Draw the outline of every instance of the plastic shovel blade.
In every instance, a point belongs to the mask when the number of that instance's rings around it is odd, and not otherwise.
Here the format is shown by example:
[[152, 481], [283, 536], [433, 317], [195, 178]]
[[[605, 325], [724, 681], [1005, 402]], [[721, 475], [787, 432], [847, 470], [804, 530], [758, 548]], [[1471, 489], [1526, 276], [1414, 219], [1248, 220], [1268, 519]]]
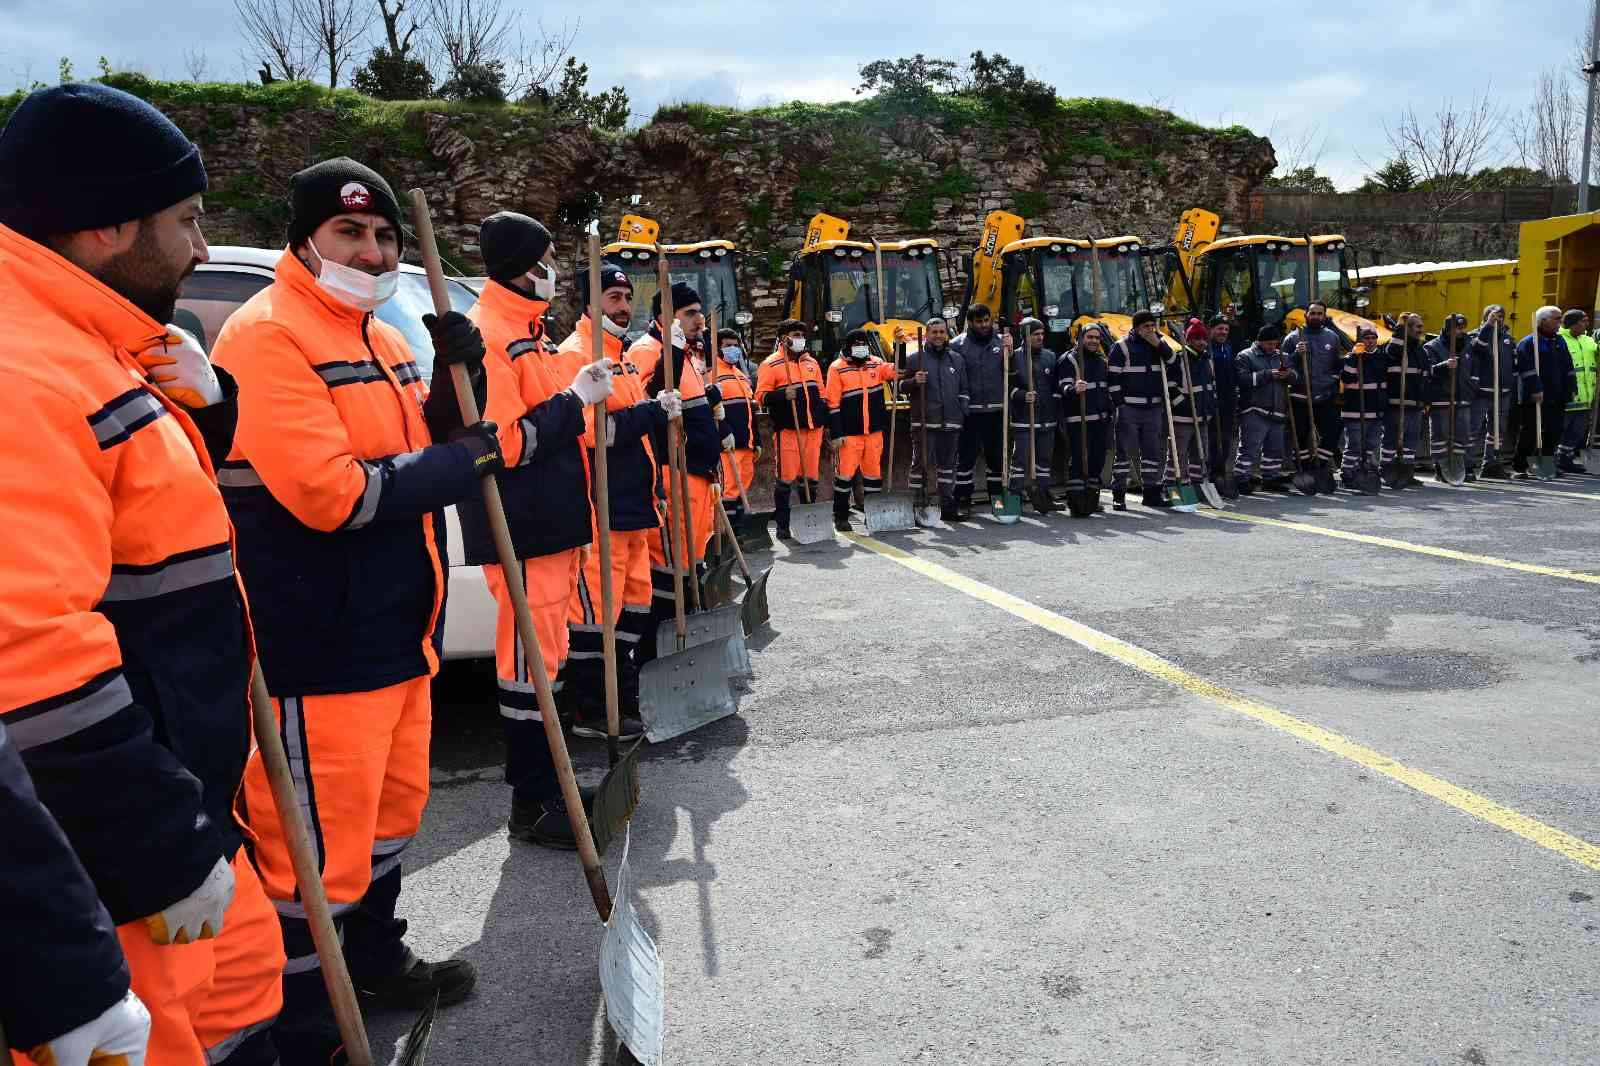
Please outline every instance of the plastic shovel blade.
[[734, 713], [737, 708], [728, 677], [729, 639], [723, 638], [656, 657], [639, 671], [639, 703], [647, 740], [658, 743], [687, 733]]
[[770, 567], [761, 572], [748, 587], [744, 598], [740, 606], [743, 629], [747, 637], [770, 622], [770, 608], [768, 598], [767, 587], [771, 572]]
[[831, 543], [835, 538], [832, 501], [797, 505], [791, 508], [790, 531], [795, 542], [803, 547], [824, 543]]
[[913, 500], [904, 494], [892, 493], [876, 493], [866, 496], [864, 503], [864, 512], [866, 528], [869, 533], [895, 532], [913, 529], [916, 525]]
[[1539, 455], [1536, 459], [1534, 470], [1536, 479], [1543, 481], [1555, 480], [1557, 473], [1553, 456]]
[[664, 1025], [664, 979], [662, 963], [655, 943], [638, 921], [631, 904], [631, 876], [628, 864], [629, 841], [625, 836], [622, 861], [616, 877], [612, 911], [603, 934], [599, 958], [599, 976], [608, 1019], [615, 1033], [642, 1066], [661, 1066], [663, 1051]]
[[1188, 483], [1182, 483], [1177, 486], [1178, 507], [1185, 508], [1192, 512], [1197, 506], [1199, 502], [1199, 497], [1194, 486]]
[[1018, 494], [1004, 489], [997, 497], [991, 498], [990, 503], [992, 515], [998, 523], [1007, 525], [1014, 524], [1020, 520], [1022, 509], [1022, 497]]

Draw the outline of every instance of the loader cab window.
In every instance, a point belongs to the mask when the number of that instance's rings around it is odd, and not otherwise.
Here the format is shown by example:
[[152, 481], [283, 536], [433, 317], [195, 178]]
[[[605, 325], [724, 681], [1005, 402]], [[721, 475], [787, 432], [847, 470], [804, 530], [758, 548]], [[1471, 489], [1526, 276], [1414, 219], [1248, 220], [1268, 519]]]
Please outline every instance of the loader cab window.
[[1137, 253], [1138, 245], [1128, 245], [1126, 252], [1114, 248], [1100, 249], [1098, 253], [1100, 272], [1100, 314], [1122, 314], [1129, 315], [1148, 308], [1149, 302], [1141, 260]]
[[1282, 321], [1291, 308], [1305, 306], [1309, 291], [1307, 264], [1304, 251], [1291, 248], [1268, 249], [1265, 245], [1253, 248], [1257, 291], [1260, 296], [1261, 325], [1275, 324]]
[[[669, 275], [673, 283], [684, 282], [693, 286], [702, 299], [703, 309], [709, 317], [714, 312], [719, 326], [732, 326], [734, 316], [740, 308], [739, 303], [736, 262], [736, 254], [726, 249], [701, 249], [692, 253], [668, 253]], [[645, 305], [648, 310], [648, 298]]]
[[1209, 313], [1216, 313], [1231, 304], [1243, 309], [1255, 309], [1254, 269], [1250, 253], [1245, 250], [1232, 250], [1204, 256], [1200, 264], [1201, 287], [1205, 310]]

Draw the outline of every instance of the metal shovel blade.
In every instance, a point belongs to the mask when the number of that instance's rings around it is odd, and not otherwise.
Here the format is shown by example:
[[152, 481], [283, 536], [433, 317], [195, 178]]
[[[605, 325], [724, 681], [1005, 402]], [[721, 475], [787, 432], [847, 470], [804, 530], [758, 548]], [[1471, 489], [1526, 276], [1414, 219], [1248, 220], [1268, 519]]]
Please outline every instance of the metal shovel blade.
[[1380, 494], [1380, 477], [1378, 471], [1369, 464], [1364, 462], [1357, 470], [1355, 477], [1357, 490], [1362, 496], [1376, 496]]
[[[662, 655], [644, 665], [639, 674], [639, 703], [647, 740], [658, 743], [687, 733], [734, 713], [737, 709], [728, 676], [729, 639], [724, 638]], [[674, 647], [670, 640], [664, 647]]]
[[424, 1066], [438, 1005], [437, 994], [413, 1024], [401, 1048], [392, 1061], [391, 1066]]
[[1458, 454], [1450, 454], [1443, 459], [1440, 465], [1440, 471], [1446, 482], [1453, 486], [1459, 486], [1465, 484], [1466, 470], [1466, 465], [1464, 457]]
[[1305, 495], [1312, 496], [1316, 495], [1318, 491], [1317, 476], [1308, 469], [1302, 468], [1293, 475], [1292, 482], [1295, 489]]
[[1201, 483], [1201, 493], [1208, 505], [1215, 509], [1224, 509], [1226, 505], [1219, 492], [1217, 487], [1211, 480], [1207, 479]]
[[1553, 457], [1540, 454], [1536, 459], [1534, 471], [1537, 480], [1545, 481], [1554, 480], [1557, 475], [1555, 464]]
[[770, 550], [773, 544], [766, 519], [757, 520], [748, 515], [739, 525], [737, 535], [742, 549], [747, 553]]
[[866, 528], [869, 533], [877, 533], [910, 530], [916, 526], [913, 500], [908, 496], [898, 493], [875, 493], [866, 497], [864, 503], [864, 513]]
[[770, 567], [761, 572], [748, 587], [741, 605], [741, 616], [744, 632], [748, 637], [770, 621], [770, 611], [767, 590], [767, 585], [772, 571]]
[[631, 905], [631, 878], [628, 863], [629, 841], [625, 838], [622, 862], [617, 875], [611, 915], [606, 924], [599, 955], [599, 977], [610, 1026], [641, 1066], [661, 1066], [663, 1051], [664, 1023], [664, 981], [662, 964], [654, 941], [639, 923]]
[[790, 520], [790, 532], [795, 542], [803, 547], [833, 541], [835, 537], [832, 501], [792, 506]]
[[656, 638], [657, 655], [665, 651], [677, 652], [723, 640], [728, 641], [727, 672], [730, 681], [746, 681], [754, 676], [744, 637], [741, 606], [731, 604], [711, 610], [693, 613], [685, 616], [686, 634], [680, 648], [674, 619], [659, 623]]
[[1320, 462], [1315, 469], [1316, 482], [1318, 491], [1323, 494], [1332, 495], [1336, 492], [1335, 474], [1331, 462]]
[[1022, 509], [1022, 499], [1020, 495], [1007, 489], [1002, 491], [999, 496], [990, 500], [993, 517], [1001, 524], [1007, 525], [1014, 524], [1020, 520]]
[[637, 740], [623, 753], [616, 765], [610, 768], [599, 786], [589, 812], [591, 833], [598, 853], [604, 855], [610, 843], [625, 831], [638, 804], [640, 793], [639, 759], [643, 740]]
[[948, 528], [943, 521], [939, 507], [935, 505], [925, 504], [919, 504], [914, 506], [913, 512], [916, 525], [920, 528], [943, 529]]
[[709, 608], [716, 608], [733, 602], [735, 595], [733, 580], [735, 559], [730, 555], [716, 560], [709, 565], [702, 580], [702, 601]]

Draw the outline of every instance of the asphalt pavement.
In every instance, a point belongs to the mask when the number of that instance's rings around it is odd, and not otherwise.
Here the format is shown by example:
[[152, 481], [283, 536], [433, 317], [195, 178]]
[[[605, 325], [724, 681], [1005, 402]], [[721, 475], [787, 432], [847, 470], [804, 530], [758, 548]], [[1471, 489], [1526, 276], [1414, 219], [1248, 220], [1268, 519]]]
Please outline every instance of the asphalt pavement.
[[[1257, 495], [1222, 515], [1129, 510], [1080, 521], [1062, 515], [889, 535], [770, 555], [773, 631], [752, 642], [757, 678], [737, 715], [647, 753], [629, 860], [638, 906], [666, 964], [667, 1063], [989, 1064], [1192, 1063], [1592, 1064], [1600, 1061], [1600, 565], [1595, 552], [1600, 478], [1551, 483], [1421, 488], [1375, 498]], [[600, 928], [575, 856], [509, 841], [490, 667], [453, 664], [436, 687], [433, 796], [420, 838], [408, 853], [401, 910], [419, 954], [469, 957], [481, 973], [476, 997], [441, 1014], [428, 1060], [435, 1064], [608, 1064], [616, 1059], [596, 976]], [[371, 1020], [381, 1062], [408, 1020], [383, 1014]], [[603, 773], [603, 746], [573, 741], [582, 775]]]

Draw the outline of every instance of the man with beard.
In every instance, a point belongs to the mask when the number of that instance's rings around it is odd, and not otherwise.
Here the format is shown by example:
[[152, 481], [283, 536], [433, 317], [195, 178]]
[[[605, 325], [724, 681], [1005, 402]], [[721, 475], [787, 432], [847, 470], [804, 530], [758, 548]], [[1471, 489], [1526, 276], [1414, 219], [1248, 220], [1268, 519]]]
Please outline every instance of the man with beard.
[[[1029, 317], [1018, 324], [1023, 343], [1021, 350], [1013, 356], [1010, 383], [1010, 426], [1012, 457], [1009, 474], [1011, 491], [1020, 495], [1026, 486], [1027, 463], [1033, 466], [1033, 490], [1029, 500], [1038, 514], [1047, 515], [1061, 509], [1052, 499], [1050, 493], [1050, 475], [1058, 422], [1057, 409], [1058, 396], [1055, 378], [1059, 356], [1045, 346], [1046, 334], [1042, 321]], [[1033, 364], [1030, 378], [1028, 362]], [[1030, 424], [1030, 401], [1033, 416]]]
[[883, 492], [882, 465], [884, 446], [883, 430], [888, 426], [888, 411], [882, 385], [895, 379], [895, 366], [873, 354], [868, 331], [856, 328], [846, 336], [840, 358], [831, 363], [827, 372], [825, 392], [830, 412], [830, 434], [837, 459], [833, 489], [834, 525], [839, 532], [850, 532], [849, 513], [854, 486], [859, 478], [865, 496]]
[[[237, 388], [226, 371], [213, 371], [195, 341], [169, 326], [181, 282], [209, 254], [199, 226], [206, 176], [197, 148], [158, 111], [130, 95], [98, 84], [65, 84], [28, 95], [0, 134], [0, 308], [4, 311], [11, 444], [0, 451], [10, 570], [0, 597], [0, 715], [45, 808], [60, 826], [114, 923], [135, 992], [151, 1012], [148, 1062], [177, 1066], [268, 1064], [278, 1058], [268, 1028], [279, 1010], [283, 947], [272, 908], [244, 851], [233, 808], [250, 747], [250, 625], [232, 558], [230, 525], [213, 473], [233, 434]], [[82, 1025], [80, 1051], [113, 1050], [120, 1023], [110, 1008], [122, 993], [86, 970], [34, 975], [64, 982], [55, 1015], [13, 1035], [31, 1044]], [[58, 1046], [35, 1060], [62, 1062], [69, 1049]]]
[[956, 467], [961, 431], [969, 400], [966, 369], [962, 359], [950, 344], [946, 320], [937, 317], [927, 320], [922, 350], [908, 355], [901, 377], [914, 383], [909, 392], [912, 457], [909, 486], [912, 491], [925, 493], [929, 479], [935, 482], [943, 522], [959, 519], [959, 508], [956, 497]]
[[[1106, 351], [1109, 338], [1104, 326], [1096, 321], [1081, 328], [1077, 345], [1060, 358], [1057, 374], [1059, 397], [1058, 409], [1066, 438], [1068, 479], [1067, 486], [1069, 493], [1087, 489], [1093, 509], [1098, 512], [1106, 450], [1106, 430], [1111, 411]], [[1085, 434], [1087, 438], [1080, 443], [1079, 437]]]
[[[1388, 375], [1386, 389], [1388, 406], [1382, 448], [1382, 462], [1386, 465], [1397, 463], [1413, 464], [1419, 447], [1425, 366], [1423, 321], [1419, 314], [1409, 313], [1401, 316], [1400, 328], [1391, 339], [1385, 351]], [[1395, 487], [1402, 488], [1422, 484], [1413, 477]]]
[[[1513, 419], [1518, 378], [1515, 371], [1515, 341], [1506, 325], [1504, 307], [1490, 304], [1484, 311], [1481, 325], [1472, 340], [1470, 351], [1473, 376], [1477, 383], [1470, 414], [1469, 469], [1477, 469], [1481, 461], [1480, 476], [1486, 479], [1507, 479], [1511, 475], [1503, 464], [1509, 450], [1513, 449], [1517, 434]], [[1496, 348], [1498, 348], [1498, 369], [1496, 365]], [[1497, 395], [1499, 410], [1495, 410]]]
[[1528, 479], [1527, 464], [1529, 456], [1553, 456], [1562, 431], [1566, 406], [1577, 392], [1577, 377], [1571, 355], [1559, 331], [1563, 313], [1558, 306], [1542, 306], [1534, 313], [1535, 330], [1519, 342], [1515, 352], [1516, 370], [1519, 377], [1519, 400], [1523, 407], [1515, 462], [1521, 479]]
[[[398, 204], [384, 179], [356, 161], [338, 158], [312, 165], [291, 178], [288, 246], [276, 265], [275, 280], [232, 314], [217, 339], [213, 358], [241, 382], [236, 447], [219, 475], [236, 530], [240, 566], [256, 612], [254, 634], [295, 779], [304, 784], [303, 802], [355, 986], [375, 1005], [417, 1009], [430, 1002], [453, 1003], [469, 995], [476, 977], [466, 961], [424, 962], [402, 942], [407, 923], [394, 916], [401, 883], [400, 856], [419, 829], [429, 787], [430, 680], [438, 670], [447, 569], [443, 508], [478, 493], [478, 480], [504, 465], [495, 425], [461, 426], [450, 367], [464, 363], [482, 389], [484, 347], [477, 329], [460, 313], [423, 316], [436, 350], [431, 392], [401, 332], [372, 316], [397, 288], [402, 229]], [[286, 1061], [325, 1061], [339, 1044], [318, 957], [299, 897], [287, 843], [259, 756], [247, 770], [245, 797], [263, 881], [279, 913], [288, 957], [278, 1038]]]
[[1139, 454], [1143, 504], [1148, 507], [1168, 507], [1163, 480], [1168, 454], [1161, 368], [1165, 365], [1169, 395], [1177, 394], [1171, 379], [1178, 373], [1177, 352], [1161, 338], [1155, 314], [1141, 309], [1132, 317], [1133, 331], [1114, 345], [1109, 358], [1110, 397], [1117, 408], [1117, 452], [1113, 475], [1113, 506], [1123, 505], [1133, 453]]
[[[1304, 326], [1291, 332], [1284, 340], [1283, 346], [1301, 377], [1309, 366], [1310, 381], [1298, 380], [1291, 392], [1299, 427], [1299, 461], [1309, 468], [1313, 462], [1326, 464], [1331, 468], [1341, 429], [1341, 413], [1337, 404], [1339, 377], [1350, 345], [1344, 335], [1328, 325], [1326, 305], [1319, 301], [1312, 301], [1307, 308]], [[1311, 456], [1313, 424], [1317, 435], [1317, 455]], [[1310, 420], [1300, 417], [1300, 411], [1305, 411]]]
[[[1470, 416], [1472, 397], [1476, 390], [1476, 379], [1472, 378], [1470, 363], [1464, 358], [1467, 350], [1465, 317], [1457, 314], [1446, 315], [1438, 337], [1424, 345], [1423, 352], [1426, 365], [1430, 450], [1438, 481], [1445, 481], [1444, 466], [1447, 449], [1465, 459], [1470, 435]], [[1468, 466], [1466, 480], [1475, 481], [1476, 476]], [[1454, 377], [1454, 397], [1452, 410], [1452, 377]]]
[[1255, 344], [1241, 353], [1238, 360], [1237, 377], [1241, 406], [1240, 439], [1235, 472], [1239, 492], [1248, 496], [1264, 486], [1272, 491], [1281, 491], [1284, 484], [1282, 465], [1287, 408], [1286, 386], [1293, 386], [1299, 375], [1280, 348], [1282, 335], [1278, 326], [1270, 324], [1259, 329]]
[[955, 488], [959, 519], [969, 518], [975, 487], [975, 472], [978, 455], [982, 451], [986, 474], [986, 488], [990, 499], [999, 499], [1009, 458], [1002, 455], [1002, 402], [1007, 384], [1002, 340], [997, 336], [991, 309], [977, 302], [968, 311], [965, 331], [950, 342], [950, 349], [964, 364], [970, 396], [961, 428]]

